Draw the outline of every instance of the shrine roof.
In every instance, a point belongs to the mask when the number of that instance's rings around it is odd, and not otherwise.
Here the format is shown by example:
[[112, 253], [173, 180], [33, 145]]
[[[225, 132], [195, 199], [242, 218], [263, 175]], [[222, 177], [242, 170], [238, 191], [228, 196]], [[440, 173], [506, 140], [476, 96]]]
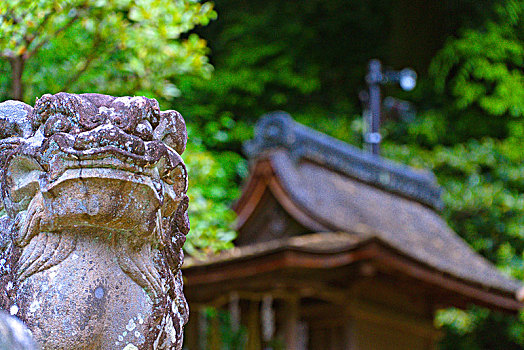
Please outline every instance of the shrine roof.
[[293, 161], [298, 162], [304, 159], [310, 160], [331, 170], [374, 186], [409, 198], [436, 209], [442, 209], [441, 190], [437, 183], [434, 174], [428, 171], [415, 169], [367, 152], [300, 124], [294, 121], [289, 114], [282, 112], [274, 112], [261, 118], [256, 127], [255, 138], [244, 145], [244, 149], [249, 158], [256, 158], [276, 149], [283, 149]]
[[[241, 197], [235, 206], [238, 216], [240, 236], [250, 228], [244, 225], [261, 213], [256, 209], [264, 199], [262, 193], [271, 192], [286, 212], [310, 232], [330, 232], [339, 231], [361, 237], [360, 232], [364, 232], [406, 256], [445, 274], [470, 283], [512, 294], [515, 298], [522, 286], [520, 282], [505, 276], [491, 263], [477, 253], [450, 228], [437, 211], [443, 206], [440, 197], [441, 190], [432, 173], [413, 169], [367, 153], [295, 122], [290, 116], [283, 113], [273, 113], [262, 118], [257, 125], [254, 140], [246, 144], [246, 151], [251, 161], [250, 177]], [[250, 238], [250, 245], [267, 239], [259, 240]]]

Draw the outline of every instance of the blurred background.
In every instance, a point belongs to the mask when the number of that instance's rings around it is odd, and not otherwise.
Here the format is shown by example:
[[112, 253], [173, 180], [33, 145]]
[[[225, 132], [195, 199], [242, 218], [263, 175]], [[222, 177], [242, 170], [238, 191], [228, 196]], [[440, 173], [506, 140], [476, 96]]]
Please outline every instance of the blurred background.
[[[185, 116], [189, 132], [188, 150], [184, 157], [190, 170], [191, 229], [185, 252], [199, 257], [233, 247], [235, 218], [230, 206], [239, 197], [241, 184], [249, 172], [241, 144], [253, 137], [253, 126], [262, 114], [275, 110], [287, 110], [297, 121], [356, 146], [363, 147], [362, 93], [369, 60], [376, 57], [389, 69], [413, 68], [418, 74], [417, 87], [408, 93], [393, 85], [383, 88], [384, 95], [395, 98], [382, 116], [382, 156], [413, 166], [433, 170], [444, 189], [444, 216], [451, 227], [475, 249], [511, 277], [524, 279], [524, 36], [524, 0], [316, 0], [294, 1], [262, 0], [219, 0], [215, 3], [186, 0], [95, 0], [91, 1], [9, 0], [0, 3], [0, 100], [15, 98], [31, 104], [44, 93], [69, 92], [96, 92], [117, 95], [143, 95], [158, 99], [162, 109], [176, 109]], [[464, 311], [450, 310], [440, 313], [434, 323], [445, 331], [440, 349], [521, 349], [524, 345], [524, 318], [505, 315], [479, 308]], [[395, 101], [407, 101], [411, 107], [407, 117]]]

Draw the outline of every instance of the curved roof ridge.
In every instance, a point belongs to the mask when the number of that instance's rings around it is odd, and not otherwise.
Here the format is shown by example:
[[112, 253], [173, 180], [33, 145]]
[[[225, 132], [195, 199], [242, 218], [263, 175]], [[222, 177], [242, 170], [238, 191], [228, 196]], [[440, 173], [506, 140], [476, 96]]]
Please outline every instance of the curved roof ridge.
[[408, 166], [388, 160], [379, 156], [367, 153], [355, 147], [322, 133], [295, 122], [287, 112], [278, 111], [264, 115], [256, 125], [254, 139], [244, 144], [244, 150], [249, 158], [255, 158], [274, 148], [286, 149], [295, 161], [307, 159], [361, 181], [383, 189], [409, 198], [438, 210], [442, 210], [441, 190], [436, 181], [434, 174], [428, 171], [416, 170]]

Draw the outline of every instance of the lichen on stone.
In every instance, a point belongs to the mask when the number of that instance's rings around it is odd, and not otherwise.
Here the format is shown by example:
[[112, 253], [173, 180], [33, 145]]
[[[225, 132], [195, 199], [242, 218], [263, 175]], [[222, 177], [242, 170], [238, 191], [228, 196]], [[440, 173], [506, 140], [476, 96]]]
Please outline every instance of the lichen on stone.
[[187, 137], [184, 120], [177, 111], [160, 111], [157, 101], [143, 97], [115, 97], [104, 95], [59, 93], [55, 95], [45, 95], [36, 101], [34, 108], [21, 102], [0, 102], [0, 186], [4, 215], [0, 211], [0, 306], [17, 314], [29, 327], [44, 349], [66, 348], [111, 349], [118, 343], [125, 349], [181, 349], [183, 328], [188, 316], [187, 304], [183, 295], [180, 267], [183, 259], [182, 247], [189, 229], [187, 214], [187, 171], [181, 156], [185, 149]]

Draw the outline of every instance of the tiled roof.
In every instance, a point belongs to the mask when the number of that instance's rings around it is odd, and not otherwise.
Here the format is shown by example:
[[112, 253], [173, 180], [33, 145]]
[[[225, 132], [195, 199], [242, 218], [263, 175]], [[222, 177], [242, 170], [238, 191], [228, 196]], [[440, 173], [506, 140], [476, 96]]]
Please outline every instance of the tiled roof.
[[275, 112], [262, 117], [257, 124], [254, 140], [245, 143], [244, 150], [250, 158], [254, 158], [268, 151], [278, 148], [284, 149], [294, 161], [306, 159], [316, 162], [327, 168], [353, 178], [380, 188], [408, 197], [437, 209], [442, 209], [442, 202], [440, 198], [441, 190], [437, 184], [434, 175], [430, 172], [418, 170], [388, 160], [366, 152], [295, 122], [286, 112]]

